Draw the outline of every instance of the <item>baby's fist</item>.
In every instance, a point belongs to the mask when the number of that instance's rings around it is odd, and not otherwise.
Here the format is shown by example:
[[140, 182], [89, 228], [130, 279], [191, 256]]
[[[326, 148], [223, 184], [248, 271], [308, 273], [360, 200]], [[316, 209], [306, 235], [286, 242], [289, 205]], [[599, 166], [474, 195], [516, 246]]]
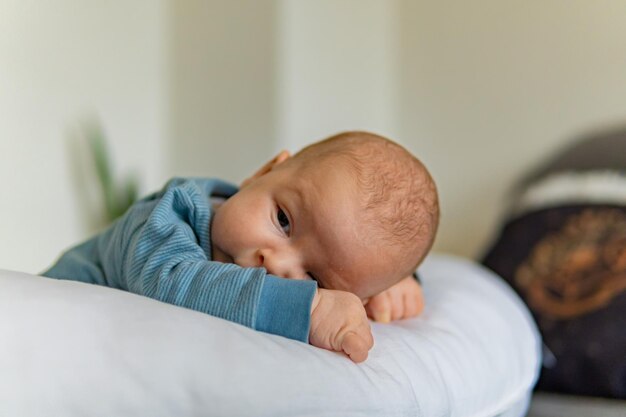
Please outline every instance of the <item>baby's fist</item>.
[[368, 316], [372, 318], [374, 321], [386, 323], [395, 320], [414, 317], [420, 314], [424, 307], [423, 295], [421, 286], [411, 277], [407, 277], [388, 289], [370, 298], [365, 307]]
[[352, 293], [335, 290], [319, 289], [313, 302], [311, 317], [311, 326], [309, 336], [309, 342], [314, 346], [326, 349], [345, 353], [356, 363], [366, 360], [369, 352], [373, 345], [373, 338], [365, 310], [359, 298]]

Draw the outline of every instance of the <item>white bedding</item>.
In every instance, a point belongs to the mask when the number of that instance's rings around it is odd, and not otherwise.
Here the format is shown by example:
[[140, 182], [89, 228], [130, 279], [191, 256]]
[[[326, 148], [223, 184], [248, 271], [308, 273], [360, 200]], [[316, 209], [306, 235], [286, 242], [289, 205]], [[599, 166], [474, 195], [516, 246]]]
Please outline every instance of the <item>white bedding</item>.
[[21, 273], [0, 270], [0, 416], [340, 416], [454, 416], [458, 417], [523, 416], [529, 393], [536, 379], [540, 360], [538, 334], [525, 307], [509, 287], [488, 271], [467, 261], [442, 255], [431, 255], [420, 269], [427, 304], [422, 317], [386, 325], [373, 324], [375, 346], [366, 362], [357, 366], [341, 355], [280, 337], [254, 331], [226, 321], [117, 290], [68, 281], [58, 281]]

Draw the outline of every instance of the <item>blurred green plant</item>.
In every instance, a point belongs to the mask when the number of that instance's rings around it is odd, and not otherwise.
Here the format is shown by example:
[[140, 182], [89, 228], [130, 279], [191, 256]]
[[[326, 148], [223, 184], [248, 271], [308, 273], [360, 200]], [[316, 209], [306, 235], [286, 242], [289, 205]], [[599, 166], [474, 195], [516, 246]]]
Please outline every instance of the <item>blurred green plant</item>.
[[106, 137], [102, 129], [99, 125], [94, 125], [89, 128], [86, 133], [86, 137], [89, 147], [89, 151], [93, 159], [96, 176], [100, 185], [101, 193], [105, 208], [106, 221], [111, 222], [123, 215], [130, 206], [137, 200], [138, 192], [138, 182], [136, 176], [130, 175], [122, 180], [118, 181], [114, 177], [111, 159], [108, 149]]

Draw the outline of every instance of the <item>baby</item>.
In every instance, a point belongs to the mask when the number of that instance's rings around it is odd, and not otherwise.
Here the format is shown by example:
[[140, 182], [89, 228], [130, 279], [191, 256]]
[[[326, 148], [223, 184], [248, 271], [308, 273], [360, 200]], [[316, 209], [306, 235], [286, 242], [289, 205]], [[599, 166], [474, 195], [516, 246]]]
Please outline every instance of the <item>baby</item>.
[[240, 189], [219, 180], [201, 179], [173, 179], [161, 191], [136, 202], [124, 216], [102, 233], [65, 253], [54, 266], [42, 275], [55, 278], [78, 280], [122, 289], [233, 321], [255, 329], [310, 343], [315, 346], [345, 353], [355, 362], [365, 361], [373, 342], [367, 315], [381, 322], [418, 315], [423, 305], [420, 285], [411, 276], [432, 246], [439, 219], [438, 199], [434, 182], [425, 167], [402, 147], [382, 137], [366, 132], [346, 132], [308, 146], [292, 157], [285, 150], [243, 182]]

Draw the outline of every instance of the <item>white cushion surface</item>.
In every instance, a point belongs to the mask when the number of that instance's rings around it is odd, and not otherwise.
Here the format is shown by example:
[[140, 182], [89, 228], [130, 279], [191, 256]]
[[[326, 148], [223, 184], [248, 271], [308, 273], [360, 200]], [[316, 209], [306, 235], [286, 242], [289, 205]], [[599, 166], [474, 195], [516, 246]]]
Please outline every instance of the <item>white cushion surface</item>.
[[122, 291], [70, 281], [60, 281], [0, 269], [0, 415], [15, 416], [308, 416], [459, 416], [484, 417], [524, 412], [527, 396], [538, 375], [539, 359], [539, 336], [525, 307], [509, 287], [487, 270], [468, 261], [441, 255], [431, 255], [420, 269], [427, 305], [421, 317], [389, 324], [372, 324], [376, 344], [366, 362], [356, 365], [342, 355], [279, 337], [250, 330], [240, 325]]

